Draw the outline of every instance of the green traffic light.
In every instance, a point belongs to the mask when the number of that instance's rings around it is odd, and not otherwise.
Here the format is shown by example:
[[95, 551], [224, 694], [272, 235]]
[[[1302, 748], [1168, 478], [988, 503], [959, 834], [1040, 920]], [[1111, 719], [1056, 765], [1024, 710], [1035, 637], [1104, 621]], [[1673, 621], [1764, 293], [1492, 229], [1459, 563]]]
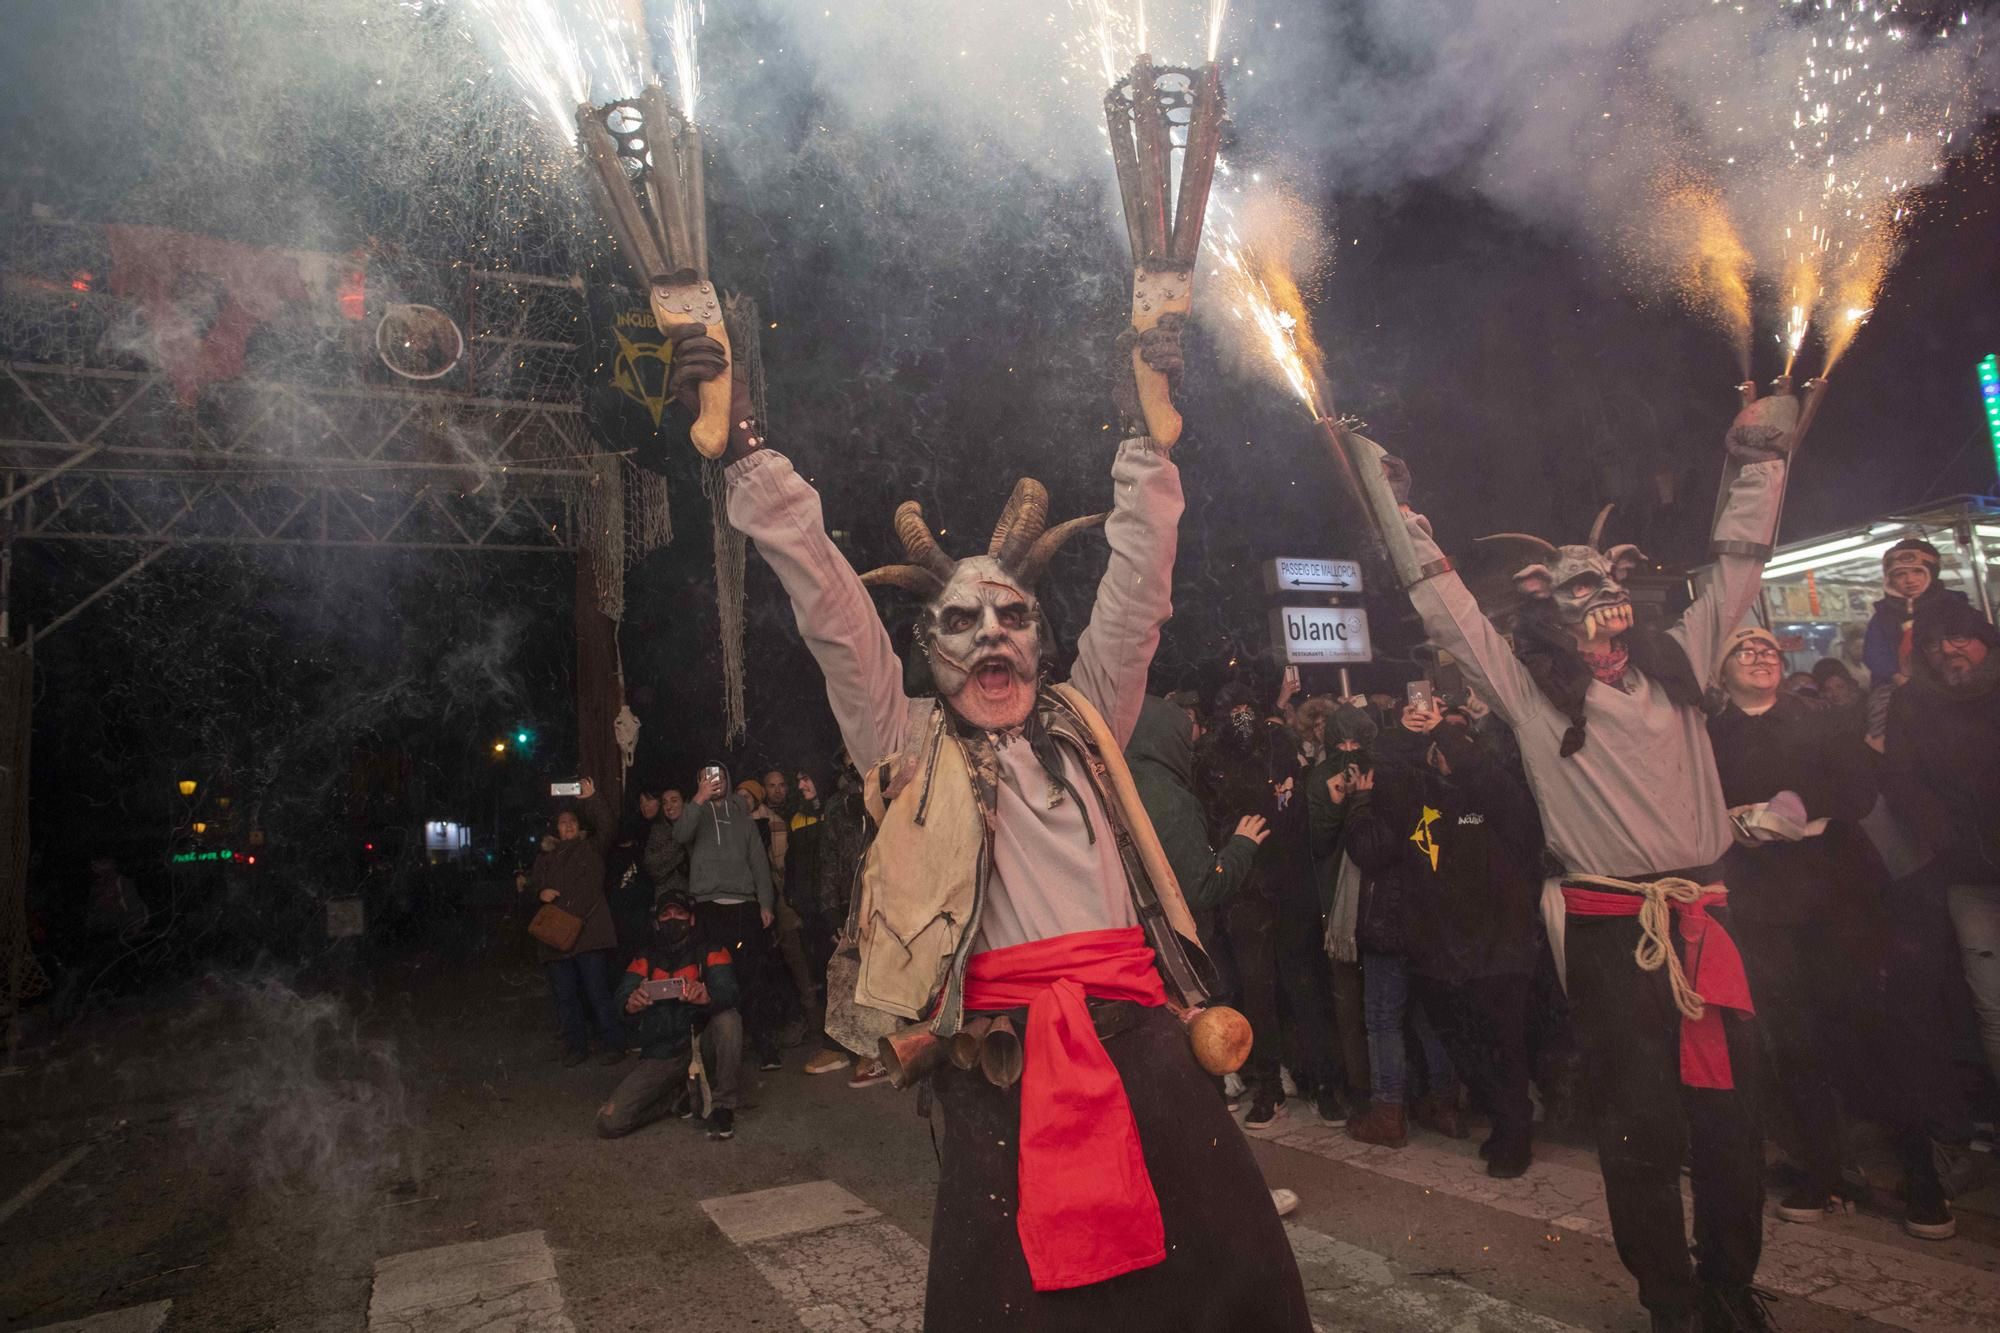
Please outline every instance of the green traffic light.
[[526, 745], [530, 739], [530, 734], [526, 731], [521, 731], [516, 733], [515, 739], [518, 745]]

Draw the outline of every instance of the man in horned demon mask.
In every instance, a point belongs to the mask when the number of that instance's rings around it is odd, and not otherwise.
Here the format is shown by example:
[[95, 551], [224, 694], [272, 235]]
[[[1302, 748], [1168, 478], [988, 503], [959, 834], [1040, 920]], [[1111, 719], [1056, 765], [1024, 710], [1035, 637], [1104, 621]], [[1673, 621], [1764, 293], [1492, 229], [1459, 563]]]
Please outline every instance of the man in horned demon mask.
[[[1747, 1087], [1755, 1061], [1749, 989], [1723, 923], [1727, 893], [1717, 864], [1732, 845], [1731, 827], [1705, 725], [1700, 686], [1755, 597], [1772, 541], [1798, 415], [1798, 400], [1787, 393], [1752, 402], [1726, 434], [1730, 473], [1714, 536], [1717, 577], [1673, 628], [1638, 626], [1624, 581], [1644, 559], [1634, 546], [1599, 549], [1603, 517], [1589, 545], [1556, 547], [1529, 537], [1536, 557], [1513, 580], [1524, 599], [1509, 646], [1433, 542], [1427, 520], [1403, 507], [1404, 528], [1420, 578], [1408, 590], [1431, 639], [1458, 659], [1483, 698], [1514, 729], [1562, 876], [1547, 883], [1544, 903], [1597, 1111], [1599, 1155], [1615, 1242], [1657, 1330], [1757, 1330], [1769, 1325], [1751, 1285], [1761, 1252], [1761, 1140]], [[1696, 1259], [1691, 1261], [1683, 1220], [1679, 1178], [1691, 1151]]]
[[[825, 534], [818, 496], [782, 455], [764, 446], [739, 381], [726, 469], [728, 521], [752, 539], [785, 588], [880, 827], [863, 863], [842, 948], [829, 971], [829, 1032], [862, 1054], [881, 1049], [899, 1084], [926, 1077], [947, 1110], [930, 1255], [926, 1327], [935, 1330], [1310, 1330], [1297, 1267], [1256, 1165], [1195, 1053], [1212, 1069], [1240, 1063], [1249, 1036], [1232, 1031], [1234, 1054], [1219, 1057], [1208, 1042], [1227, 1010], [1182, 1022], [1203, 1006], [1213, 972], [1121, 756], [1142, 705], [1150, 661], [1168, 615], [1182, 493], [1170, 450], [1134, 428], [1112, 461], [1113, 511], [1047, 527], [1048, 494], [1031, 478], [1017, 483], [985, 553], [956, 561], [941, 550], [915, 501], [901, 505], [894, 521], [907, 561], [857, 577]], [[1063, 541], [1102, 521], [1111, 552], [1068, 684], [1050, 685], [1037, 583]], [[918, 637], [939, 697], [906, 698], [903, 671], [866, 589], [893, 585], [925, 599]], [[685, 380], [719, 372], [697, 329], [669, 328]], [[1136, 335], [1147, 363], [1172, 377], [1181, 369], [1177, 328]], [[1139, 417], [1127, 349], [1117, 396], [1128, 420]]]

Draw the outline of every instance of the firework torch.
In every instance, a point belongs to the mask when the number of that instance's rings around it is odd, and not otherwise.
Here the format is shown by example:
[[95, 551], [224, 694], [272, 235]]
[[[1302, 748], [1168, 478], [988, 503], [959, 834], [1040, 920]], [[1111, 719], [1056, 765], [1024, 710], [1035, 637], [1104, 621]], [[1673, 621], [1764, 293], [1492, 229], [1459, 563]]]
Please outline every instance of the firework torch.
[[[1212, 60], [1198, 70], [1153, 66], [1151, 55], [1141, 54], [1128, 77], [1106, 92], [1105, 110], [1134, 266], [1131, 326], [1135, 333], [1151, 332], [1168, 315], [1185, 316], [1191, 309], [1192, 276], [1220, 143], [1224, 105], [1218, 64]], [[1131, 354], [1138, 398], [1149, 436], [1164, 446], [1172, 446], [1182, 433], [1182, 419], [1172, 402], [1166, 376], [1147, 365], [1136, 345]], [[1184, 127], [1179, 188], [1170, 206], [1172, 130]]]
[[[595, 196], [628, 264], [647, 287], [656, 322], [663, 331], [671, 324], [698, 323], [729, 357], [730, 346], [719, 295], [709, 277], [706, 243], [704, 166], [701, 135], [691, 118], [673, 111], [656, 83], [634, 97], [596, 106], [579, 106], [576, 120]], [[690, 437], [704, 457], [720, 458], [728, 439], [731, 377], [727, 371], [698, 384], [699, 410]]]

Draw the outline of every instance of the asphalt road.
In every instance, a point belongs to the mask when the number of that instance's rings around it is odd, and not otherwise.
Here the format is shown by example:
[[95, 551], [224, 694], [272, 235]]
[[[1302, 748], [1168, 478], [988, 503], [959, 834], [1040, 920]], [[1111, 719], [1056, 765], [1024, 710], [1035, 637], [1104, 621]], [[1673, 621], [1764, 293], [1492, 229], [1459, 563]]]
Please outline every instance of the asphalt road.
[[[0, 1075], [0, 1315], [9, 1331], [82, 1321], [95, 1333], [166, 1330], [388, 1331], [919, 1330], [935, 1160], [913, 1095], [800, 1073], [806, 1049], [755, 1081], [733, 1141], [709, 1142], [695, 1124], [669, 1120], [616, 1143], [594, 1137], [593, 1110], [622, 1071], [591, 1064], [565, 1071], [553, 1059], [552, 1016], [539, 973], [514, 954], [458, 966], [384, 966], [372, 984], [304, 995], [276, 982], [213, 981], [188, 994], [120, 1000]], [[1298, 1193], [1290, 1232], [1321, 1327], [1334, 1330], [1642, 1330], [1646, 1324], [1611, 1246], [1593, 1156], [1579, 1146], [1540, 1144], [1536, 1168], [1522, 1182], [1489, 1181], [1467, 1143], [1418, 1134], [1401, 1152], [1357, 1145], [1297, 1102], [1280, 1132], [1254, 1148], [1269, 1183]], [[1864, 1213], [1809, 1228], [1771, 1222], [1762, 1277], [1784, 1330], [2000, 1328], [2000, 1222], [1968, 1207], [1957, 1240], [1935, 1245], [1904, 1238], [1891, 1213]]]

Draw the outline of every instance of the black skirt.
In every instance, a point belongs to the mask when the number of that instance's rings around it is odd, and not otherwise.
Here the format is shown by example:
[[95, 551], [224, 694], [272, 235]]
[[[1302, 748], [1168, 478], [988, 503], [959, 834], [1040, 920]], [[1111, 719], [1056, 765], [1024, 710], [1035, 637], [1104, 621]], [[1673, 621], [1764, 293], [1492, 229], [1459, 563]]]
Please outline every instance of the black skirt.
[[1163, 1215], [1168, 1253], [1163, 1263], [1086, 1287], [1048, 1292], [1034, 1291], [1016, 1227], [1020, 1089], [999, 1090], [978, 1073], [947, 1067], [935, 1077], [944, 1116], [941, 1177], [934, 1217], [926, 1301], [926, 1333], [974, 1333], [986, 1329], [1023, 1333], [1309, 1333], [1312, 1327], [1297, 1265], [1259, 1168], [1211, 1080], [1197, 1065], [1179, 1021], [1165, 1009], [1150, 1009], [1130, 1028], [1104, 1040], [1132, 1107], [1145, 1160]]

